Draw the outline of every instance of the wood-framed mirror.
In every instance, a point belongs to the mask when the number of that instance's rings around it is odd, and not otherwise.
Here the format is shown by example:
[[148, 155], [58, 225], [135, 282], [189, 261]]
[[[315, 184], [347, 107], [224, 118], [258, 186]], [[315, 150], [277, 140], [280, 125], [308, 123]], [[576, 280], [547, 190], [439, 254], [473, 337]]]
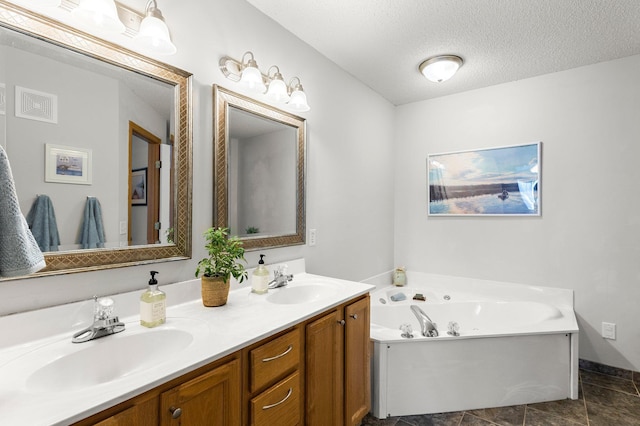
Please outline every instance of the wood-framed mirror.
[[306, 120], [302, 118], [214, 84], [213, 88], [214, 108], [214, 225], [229, 228], [229, 234], [240, 238], [246, 250], [305, 244], [305, 185], [306, 163]]
[[[88, 271], [191, 258], [192, 184], [192, 125], [191, 74], [103, 40], [8, 2], [0, 0], [0, 64], [0, 80], [6, 112], [0, 116], [0, 142], [8, 153], [22, 211], [26, 215], [33, 198], [40, 194], [51, 195], [60, 232], [59, 251], [45, 251], [46, 268], [37, 273], [12, 279]], [[166, 184], [160, 185], [154, 201], [165, 220], [141, 228], [158, 227], [158, 232], [136, 242], [132, 237], [133, 211], [140, 214], [142, 202], [133, 195], [132, 180], [141, 174], [132, 162], [132, 135], [144, 134], [149, 128], [154, 136], [148, 139], [164, 145], [164, 161], [153, 162], [149, 167], [163, 166]], [[93, 154], [91, 162], [91, 180], [86, 185], [74, 185], [64, 180], [52, 181], [45, 178], [45, 156], [55, 144], [68, 145]], [[17, 117], [17, 89], [27, 85], [34, 93], [45, 92], [54, 94], [58, 109], [56, 121], [46, 123]], [[77, 243], [83, 206], [88, 198], [98, 198], [101, 204], [106, 242], [96, 247], [82, 248]], [[33, 73], [40, 67], [46, 81], [41, 82], [33, 78], [27, 82], [21, 76]], [[78, 99], [78, 92], [90, 93], [98, 101], [92, 105]], [[38, 63], [26, 70], [14, 68], [23, 63]], [[92, 84], [89, 91], [80, 84], [85, 80]], [[67, 227], [71, 229], [70, 236], [61, 232]], [[108, 103], [103, 93], [113, 97]]]

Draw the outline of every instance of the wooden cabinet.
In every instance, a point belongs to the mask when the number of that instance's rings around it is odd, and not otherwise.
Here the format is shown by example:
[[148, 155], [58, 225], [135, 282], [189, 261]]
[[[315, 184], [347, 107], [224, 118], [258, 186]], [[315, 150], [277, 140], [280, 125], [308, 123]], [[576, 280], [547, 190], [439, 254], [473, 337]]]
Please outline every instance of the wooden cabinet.
[[303, 394], [299, 370], [302, 364], [303, 344], [303, 327], [299, 325], [287, 331], [245, 349], [243, 358], [247, 361], [248, 368], [246, 372], [245, 384], [247, 389], [245, 400], [246, 411], [243, 422], [252, 426], [293, 425], [302, 424], [303, 402]]
[[358, 425], [370, 408], [369, 319], [369, 297], [367, 296], [357, 301], [339, 307], [308, 323], [306, 327], [305, 376], [306, 399], [305, 406], [305, 420], [307, 425]]
[[184, 425], [193, 426], [210, 425], [293, 426], [298, 425], [321, 426], [358, 425], [370, 408], [369, 319], [369, 296], [365, 295], [333, 308], [203, 367], [161, 385], [147, 392], [81, 421], [75, 425], [123, 426]]
[[241, 412], [241, 395], [240, 364], [239, 360], [234, 360], [160, 394], [160, 425], [164, 426], [177, 425], [206, 425], [217, 426], [236, 425], [240, 424]]

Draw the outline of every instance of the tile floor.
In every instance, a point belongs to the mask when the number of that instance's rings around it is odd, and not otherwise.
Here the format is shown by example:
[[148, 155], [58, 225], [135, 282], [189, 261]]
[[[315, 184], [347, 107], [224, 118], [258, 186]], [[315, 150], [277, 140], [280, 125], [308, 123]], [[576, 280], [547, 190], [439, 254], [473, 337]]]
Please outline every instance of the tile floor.
[[461, 425], [485, 426], [506, 425], [531, 426], [619, 426], [640, 425], [640, 373], [605, 366], [580, 360], [579, 400], [566, 400], [534, 404], [458, 412], [379, 419], [369, 415], [362, 421], [362, 426], [456, 426]]

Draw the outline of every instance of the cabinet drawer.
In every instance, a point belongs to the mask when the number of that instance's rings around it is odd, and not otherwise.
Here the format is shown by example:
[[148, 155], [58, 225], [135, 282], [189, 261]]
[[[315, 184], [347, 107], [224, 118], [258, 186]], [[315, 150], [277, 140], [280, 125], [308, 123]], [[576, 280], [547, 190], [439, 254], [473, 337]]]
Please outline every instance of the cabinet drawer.
[[297, 366], [300, 360], [301, 349], [300, 330], [297, 328], [290, 332], [266, 343], [259, 347], [250, 351], [250, 385], [252, 393], [262, 388], [283, 375]]
[[301, 396], [299, 372], [296, 372], [285, 379], [266, 390], [251, 400], [251, 422], [252, 426], [258, 426], [263, 425], [270, 426], [274, 425], [283, 426], [296, 425], [301, 424], [301, 407], [300, 400]]

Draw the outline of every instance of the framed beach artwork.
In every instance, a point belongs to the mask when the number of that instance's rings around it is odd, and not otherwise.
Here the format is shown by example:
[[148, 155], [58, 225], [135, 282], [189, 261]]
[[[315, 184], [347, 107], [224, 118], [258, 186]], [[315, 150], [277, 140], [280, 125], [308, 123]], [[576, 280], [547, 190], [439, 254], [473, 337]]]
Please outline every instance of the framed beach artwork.
[[45, 146], [45, 182], [76, 184], [90, 185], [92, 182], [92, 150], [46, 143]]
[[459, 216], [464, 215], [487, 216], [540, 216], [541, 180], [541, 142], [528, 144], [435, 154], [429, 154], [427, 160], [428, 198], [428, 215], [433, 216]]
[[132, 206], [147, 206], [147, 168], [141, 168], [132, 170], [131, 175], [131, 193], [130, 197]]

